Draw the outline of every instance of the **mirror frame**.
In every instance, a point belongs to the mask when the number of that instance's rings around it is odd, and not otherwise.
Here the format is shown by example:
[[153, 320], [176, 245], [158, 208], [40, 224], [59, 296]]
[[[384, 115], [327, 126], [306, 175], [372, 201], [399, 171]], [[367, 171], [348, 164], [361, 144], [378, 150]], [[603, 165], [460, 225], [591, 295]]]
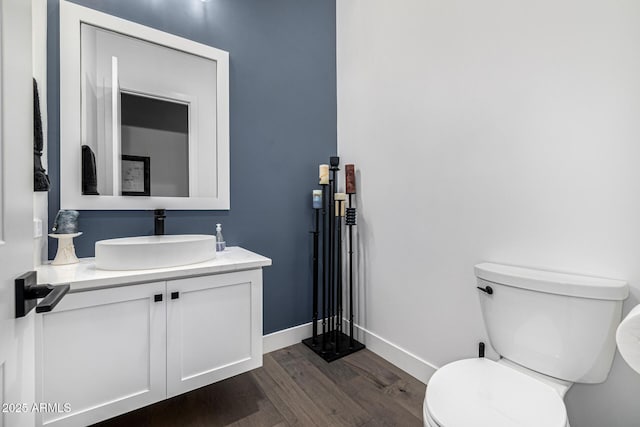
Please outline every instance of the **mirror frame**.
[[[145, 210], [161, 208], [176, 210], [230, 210], [229, 115], [229, 53], [225, 51], [110, 15], [63, 0], [60, 3], [60, 204], [62, 209], [97, 210]], [[216, 61], [217, 65], [216, 104], [217, 133], [215, 142], [217, 146], [216, 172], [217, 178], [217, 197], [142, 197], [138, 196], [82, 195], [81, 188], [82, 169], [81, 164], [81, 53], [80, 26], [82, 22], [143, 40]], [[200, 136], [199, 143], [205, 140]]]

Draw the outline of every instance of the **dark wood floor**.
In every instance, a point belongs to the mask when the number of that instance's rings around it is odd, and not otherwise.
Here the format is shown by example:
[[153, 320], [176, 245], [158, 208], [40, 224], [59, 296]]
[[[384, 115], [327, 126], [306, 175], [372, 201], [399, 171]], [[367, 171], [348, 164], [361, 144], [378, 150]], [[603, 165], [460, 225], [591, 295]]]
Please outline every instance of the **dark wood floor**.
[[422, 404], [425, 393], [425, 385], [366, 349], [329, 364], [319, 358], [301, 343], [264, 355], [264, 367], [115, 418], [99, 424], [100, 427], [145, 426], [189, 427], [194, 426], [363, 426], [422, 426]]

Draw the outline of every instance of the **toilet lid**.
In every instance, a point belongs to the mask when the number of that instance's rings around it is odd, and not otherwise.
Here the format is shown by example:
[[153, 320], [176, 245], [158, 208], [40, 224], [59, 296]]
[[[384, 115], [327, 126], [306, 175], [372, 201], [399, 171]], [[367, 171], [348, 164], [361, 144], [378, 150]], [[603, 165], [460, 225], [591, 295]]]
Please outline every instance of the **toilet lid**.
[[470, 426], [483, 427], [512, 427], [516, 426], [539, 427], [565, 427], [567, 423], [566, 409], [560, 396], [549, 386], [520, 372], [485, 358], [475, 358], [457, 361], [440, 368], [431, 378], [428, 383], [425, 403], [430, 414], [439, 425], [447, 427], [466, 427]]

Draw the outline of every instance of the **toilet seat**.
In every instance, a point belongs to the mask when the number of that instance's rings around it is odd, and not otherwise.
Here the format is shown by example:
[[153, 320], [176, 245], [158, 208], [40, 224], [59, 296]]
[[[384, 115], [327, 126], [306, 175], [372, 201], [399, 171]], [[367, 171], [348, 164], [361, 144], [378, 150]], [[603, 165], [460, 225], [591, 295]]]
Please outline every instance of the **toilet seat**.
[[563, 400], [551, 387], [525, 374], [485, 358], [476, 358], [456, 361], [441, 368], [429, 379], [424, 407], [425, 422], [444, 427], [513, 427], [517, 426], [528, 427], [564, 427], [568, 426], [566, 409]]

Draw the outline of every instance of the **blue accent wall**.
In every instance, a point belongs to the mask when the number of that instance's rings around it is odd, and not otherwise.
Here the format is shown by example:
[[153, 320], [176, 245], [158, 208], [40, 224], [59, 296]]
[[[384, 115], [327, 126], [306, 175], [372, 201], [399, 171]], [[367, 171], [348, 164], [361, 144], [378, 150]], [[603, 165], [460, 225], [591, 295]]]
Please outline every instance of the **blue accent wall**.
[[[312, 226], [311, 190], [318, 186], [318, 163], [328, 163], [328, 157], [336, 153], [336, 103], [335, 0], [108, 0], [74, 0], [74, 2], [132, 21], [225, 50], [230, 53], [230, 119], [231, 211], [169, 211], [166, 220], [166, 234], [202, 233], [215, 235], [215, 224], [220, 221], [228, 245], [241, 246], [271, 258], [274, 266], [264, 269], [264, 334], [311, 321], [311, 238], [309, 232]], [[59, 139], [59, 108], [72, 100], [59, 100], [59, 0], [48, 0], [48, 113], [49, 121], [48, 170], [53, 186], [49, 196], [49, 228], [59, 208]], [[78, 257], [93, 257], [95, 240], [153, 234], [153, 213], [149, 211], [81, 211], [79, 227], [84, 234], [75, 240]], [[55, 255], [56, 243], [49, 239], [49, 258]]]

